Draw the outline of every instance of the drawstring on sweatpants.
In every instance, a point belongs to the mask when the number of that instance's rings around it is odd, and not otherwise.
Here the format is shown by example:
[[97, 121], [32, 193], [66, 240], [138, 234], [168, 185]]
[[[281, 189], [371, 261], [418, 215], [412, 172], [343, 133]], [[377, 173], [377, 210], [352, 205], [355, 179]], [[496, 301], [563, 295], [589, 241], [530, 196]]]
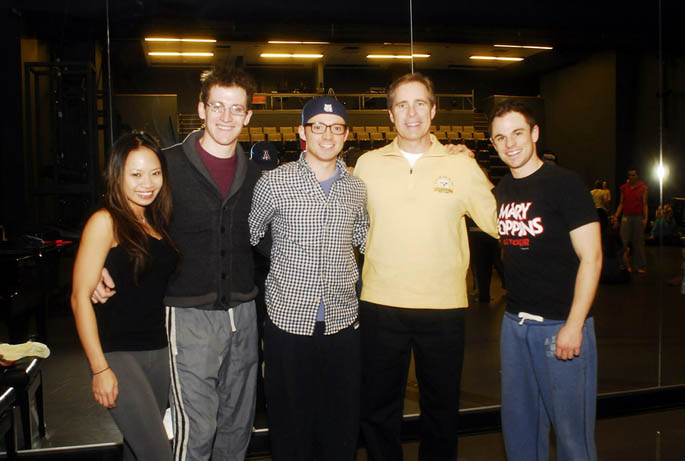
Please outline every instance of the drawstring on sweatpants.
[[523, 325], [525, 321], [526, 320], [530, 320], [542, 323], [545, 319], [541, 316], [530, 314], [526, 312], [519, 312], [518, 317], [522, 319], [521, 320], [518, 325]]
[[238, 331], [237, 330], [235, 323], [234, 315], [234, 311], [233, 308], [229, 308], [228, 310], [231, 327], [231, 331], [234, 332]]

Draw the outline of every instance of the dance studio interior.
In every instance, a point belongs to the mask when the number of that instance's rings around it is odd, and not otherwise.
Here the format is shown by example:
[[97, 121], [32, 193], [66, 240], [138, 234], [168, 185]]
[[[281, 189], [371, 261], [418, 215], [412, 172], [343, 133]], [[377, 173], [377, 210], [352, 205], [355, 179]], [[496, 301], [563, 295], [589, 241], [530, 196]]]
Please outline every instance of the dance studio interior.
[[[590, 191], [598, 180], [609, 193], [608, 214], [616, 211], [628, 171], [636, 170], [647, 188], [648, 219], [644, 234], [646, 269], [621, 264], [622, 278], [601, 281], [593, 304], [598, 356], [596, 442], [599, 461], [672, 461], [685, 459], [685, 286], [682, 281], [685, 258], [685, 48], [675, 2], [639, 0], [636, 4], [586, 1], [448, 2], [403, 0], [359, 2], [132, 0], [9, 0], [0, 7], [5, 54], [0, 91], [5, 101], [0, 170], [0, 343], [42, 342], [50, 349], [47, 358], [27, 357], [0, 366], [1, 419], [0, 460], [116, 460], [122, 457], [122, 436], [108, 411], [96, 402], [91, 391], [91, 370], [79, 341], [70, 304], [73, 265], [85, 221], [98, 207], [104, 191], [103, 171], [113, 142], [123, 133], [137, 129], [152, 135], [164, 149], [178, 143], [203, 125], [197, 109], [201, 73], [215, 65], [239, 67], [254, 77], [258, 87], [252, 99], [252, 118], [237, 140], [246, 153], [257, 141], [273, 144], [281, 163], [297, 161], [303, 148], [298, 132], [303, 105], [313, 97], [331, 95], [346, 106], [350, 132], [340, 156], [350, 167], [361, 153], [388, 145], [397, 135], [387, 108], [387, 85], [405, 73], [420, 72], [434, 81], [437, 110], [430, 131], [441, 144], [464, 144], [495, 186], [509, 171], [490, 141], [488, 114], [495, 104], [510, 97], [532, 107], [539, 127], [538, 154], [579, 175]], [[506, 284], [495, 262], [487, 288], [474, 274], [473, 262], [466, 279], [469, 295], [459, 413], [459, 460], [506, 460], [500, 420], [500, 327], [507, 300]], [[420, 391], [412, 359], [407, 376], [401, 433], [404, 460], [419, 460]], [[247, 460], [271, 460], [266, 403], [259, 397]], [[656, 232], [668, 206], [674, 230], [669, 236]], [[356, 460], [369, 459], [360, 436]], [[620, 255], [629, 262], [632, 249]]]

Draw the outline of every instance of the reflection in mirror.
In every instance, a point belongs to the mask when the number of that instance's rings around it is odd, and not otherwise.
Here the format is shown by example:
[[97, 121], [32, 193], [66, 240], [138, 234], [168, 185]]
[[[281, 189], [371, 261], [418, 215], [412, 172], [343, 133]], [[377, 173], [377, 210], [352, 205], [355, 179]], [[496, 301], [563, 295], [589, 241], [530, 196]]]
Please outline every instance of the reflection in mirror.
[[[504, 1], [486, 5], [471, 4], [468, 12], [456, 5], [433, 8], [409, 4], [409, 9], [385, 2], [315, 13], [300, 1], [283, 8], [267, 2], [229, 8], [218, 2], [206, 2], [205, 8], [180, 0], [175, 10], [147, 2], [108, 2], [107, 7], [86, 2], [39, 2], [4, 11], [7, 30], [16, 31], [5, 94], [10, 116], [5, 123], [6, 145], [1, 164], [3, 247], [3, 273], [16, 274], [2, 283], [2, 303], [12, 320], [0, 327], [0, 342], [19, 342], [34, 334], [50, 346], [53, 356], [41, 362], [48, 436], [32, 441], [35, 448], [121, 441], [121, 436], [108, 413], [92, 399], [89, 366], [78, 343], [68, 302], [74, 253], [85, 218], [95, 210], [103, 190], [101, 177], [110, 144], [122, 133], [135, 128], [153, 134], [164, 147], [172, 146], [203, 125], [197, 111], [201, 72], [217, 60], [245, 68], [258, 82], [251, 121], [238, 138], [246, 152], [257, 141], [273, 142], [283, 162], [297, 160], [302, 147], [297, 134], [303, 104], [315, 95], [332, 93], [347, 106], [351, 131], [344, 147], [351, 164], [355, 154], [389, 144], [399, 133], [388, 115], [385, 93], [389, 82], [408, 72], [419, 71], [434, 80], [437, 110], [430, 124], [432, 134], [442, 143], [465, 143], [495, 185], [509, 171], [489, 141], [487, 113], [500, 100], [511, 96], [532, 106], [540, 127], [539, 150], [556, 156], [558, 163], [580, 175], [590, 190], [597, 179], [606, 217], [603, 238], [604, 272], [593, 307], [598, 345], [598, 391], [602, 395], [685, 384], [682, 276], [685, 203], [682, 126], [683, 48], [668, 10], [663, 11], [664, 25], [655, 23], [652, 4], [619, 14], [601, 5], [583, 8], [560, 5], [532, 15], [515, 11]], [[506, 287], [493, 246], [470, 226], [471, 266], [466, 277], [468, 299], [460, 407], [468, 411], [500, 405], [500, 323], [506, 307]], [[621, 239], [625, 211], [615, 217], [632, 168], [647, 187], [647, 222], [643, 234], [646, 274], [640, 274], [640, 245]], [[419, 382], [411, 358], [403, 403], [405, 417], [420, 414]], [[33, 251], [33, 237], [77, 242], [53, 253]], [[495, 255], [492, 269], [481, 270], [473, 256]], [[262, 405], [254, 424], [260, 431], [269, 425]], [[6, 302], [8, 292], [21, 293], [21, 309]], [[657, 163], [670, 173], [657, 178], [652, 173]], [[654, 43], [657, 31], [664, 37], [660, 46]]]

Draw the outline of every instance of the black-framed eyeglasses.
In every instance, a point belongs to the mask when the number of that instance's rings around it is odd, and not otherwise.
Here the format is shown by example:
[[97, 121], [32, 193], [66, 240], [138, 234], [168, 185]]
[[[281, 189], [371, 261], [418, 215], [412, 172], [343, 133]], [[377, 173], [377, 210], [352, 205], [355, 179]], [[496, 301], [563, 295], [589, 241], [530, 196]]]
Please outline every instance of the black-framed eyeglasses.
[[329, 125], [319, 122], [312, 123], [307, 123], [303, 126], [309, 126], [313, 134], [322, 134], [327, 130], [325, 129], [330, 129], [331, 133], [335, 135], [341, 135], [345, 134], [347, 127], [345, 124], [333, 124]]
[[[226, 108], [223, 103], [219, 102], [206, 103], [205, 105], [213, 112], [221, 115], [225, 112]], [[247, 114], [247, 110], [243, 105], [234, 104], [229, 107], [229, 110], [232, 115], [239, 116], [244, 116]]]

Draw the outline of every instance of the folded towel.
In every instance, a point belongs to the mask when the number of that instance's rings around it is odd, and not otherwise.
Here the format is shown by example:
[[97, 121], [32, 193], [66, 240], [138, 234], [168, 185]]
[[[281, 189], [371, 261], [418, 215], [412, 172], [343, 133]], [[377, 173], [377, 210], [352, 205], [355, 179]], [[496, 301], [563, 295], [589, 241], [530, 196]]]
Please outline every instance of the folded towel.
[[15, 361], [24, 357], [28, 357], [33, 356], [43, 358], [47, 358], [50, 354], [50, 350], [44, 343], [29, 341], [21, 344], [10, 344], [4, 343], [0, 344], [0, 358], [1, 358], [7, 361]]

